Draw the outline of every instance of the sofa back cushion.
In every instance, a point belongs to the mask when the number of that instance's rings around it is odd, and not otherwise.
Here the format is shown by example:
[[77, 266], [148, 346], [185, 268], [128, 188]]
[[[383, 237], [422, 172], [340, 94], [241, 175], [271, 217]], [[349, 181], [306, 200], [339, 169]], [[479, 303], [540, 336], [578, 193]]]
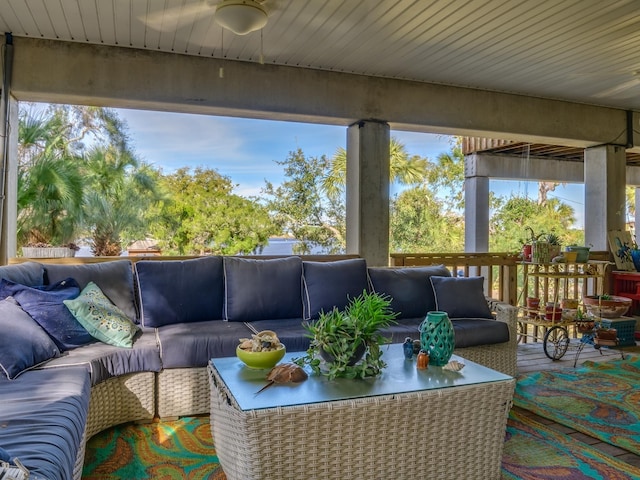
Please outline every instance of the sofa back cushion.
[[53, 284], [70, 277], [76, 280], [81, 289], [85, 288], [90, 282], [94, 282], [113, 304], [119, 307], [131, 320], [137, 321], [138, 316], [135, 302], [132, 267], [130, 260], [117, 260], [98, 263], [77, 265], [55, 264], [45, 264], [45, 275], [49, 284]]
[[47, 333], [10, 297], [0, 301], [0, 371], [10, 380], [16, 378], [22, 373], [52, 358], [59, 356], [59, 350]]
[[24, 262], [24, 263], [12, 265], [0, 266], [0, 279], [3, 278], [12, 282], [30, 286], [44, 285], [44, 267], [42, 264], [35, 262]]
[[484, 277], [445, 277], [431, 276], [430, 280], [433, 286], [436, 303], [436, 309], [447, 312], [450, 318], [482, 318], [489, 319], [493, 318], [484, 294], [483, 286], [484, 282]]
[[341, 310], [348, 304], [349, 300], [357, 297], [368, 289], [367, 268], [365, 258], [350, 259], [326, 262], [303, 261], [305, 296], [305, 319], [317, 319], [321, 311], [328, 312], [335, 307]]
[[430, 276], [451, 276], [449, 270], [443, 265], [432, 266], [399, 268], [391, 267], [373, 267], [367, 268], [373, 291], [387, 295], [391, 298], [391, 307], [393, 311], [399, 313], [399, 318], [414, 318], [425, 317], [428, 311], [437, 310], [433, 288], [429, 280]]
[[143, 260], [136, 262], [135, 267], [138, 289], [142, 324], [146, 327], [158, 327], [170, 324], [222, 319], [224, 285], [223, 280], [223, 264], [221, 256], [211, 256], [186, 260]]
[[279, 319], [302, 318], [303, 309], [302, 300], [302, 260], [298, 257], [290, 257], [264, 260], [229, 257], [224, 257], [225, 285], [225, 310], [224, 319], [230, 321], [254, 321], [268, 319], [272, 320]]

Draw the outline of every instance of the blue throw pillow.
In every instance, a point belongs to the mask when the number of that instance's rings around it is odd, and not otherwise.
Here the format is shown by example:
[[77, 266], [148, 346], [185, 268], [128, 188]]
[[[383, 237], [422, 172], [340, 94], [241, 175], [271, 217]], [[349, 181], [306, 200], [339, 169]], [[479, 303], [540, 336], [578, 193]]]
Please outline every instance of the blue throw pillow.
[[19, 304], [49, 335], [61, 351], [67, 350], [96, 341], [73, 316], [62, 301], [75, 298], [79, 295], [80, 289], [76, 281], [70, 278], [51, 285], [36, 287], [31, 287], [7, 281], [3, 278], [0, 282], [0, 300], [12, 295]]
[[261, 260], [230, 257], [225, 257], [224, 261], [226, 301], [225, 306], [225, 320], [232, 321], [248, 321], [302, 318], [303, 311], [302, 296], [302, 260], [298, 257], [291, 257]]
[[391, 298], [391, 307], [393, 311], [399, 313], [401, 318], [424, 318], [428, 311], [436, 310], [435, 298], [432, 285], [428, 279], [432, 276], [450, 276], [449, 270], [443, 265], [399, 268], [395, 267], [369, 267], [368, 272], [374, 292], [387, 295]]
[[144, 260], [136, 262], [135, 268], [139, 289], [139, 300], [142, 324], [146, 327], [158, 327], [169, 324], [217, 320], [222, 319], [224, 288], [222, 257], [212, 256], [181, 261], [165, 260]]
[[0, 461], [7, 462], [11, 461], [10, 460], [10, 456], [8, 452], [4, 449], [0, 447]]
[[483, 287], [484, 281], [484, 277], [445, 277], [431, 276], [430, 280], [432, 284], [436, 301], [436, 310], [447, 312], [450, 318], [482, 318], [493, 319], [492, 315], [485, 297]]
[[321, 311], [328, 312], [335, 307], [341, 310], [347, 305], [350, 300], [362, 294], [364, 290], [368, 290], [367, 268], [365, 259], [358, 258], [337, 261], [321, 262], [303, 261], [305, 293], [305, 319], [317, 319]]
[[53, 341], [41, 327], [18, 305], [12, 301], [12, 296], [0, 301], [0, 369], [9, 380], [14, 379], [24, 372], [60, 355], [59, 350]]

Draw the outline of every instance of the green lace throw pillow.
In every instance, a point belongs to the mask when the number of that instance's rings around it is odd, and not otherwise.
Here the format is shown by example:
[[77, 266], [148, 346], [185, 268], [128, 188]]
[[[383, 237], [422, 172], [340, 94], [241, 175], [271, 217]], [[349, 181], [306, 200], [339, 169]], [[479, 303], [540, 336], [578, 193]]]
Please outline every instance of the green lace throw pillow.
[[89, 282], [77, 298], [70, 300], [64, 300], [64, 303], [79, 323], [95, 338], [101, 341], [115, 346], [132, 348], [133, 338], [139, 329], [124, 313], [107, 298], [95, 283]]

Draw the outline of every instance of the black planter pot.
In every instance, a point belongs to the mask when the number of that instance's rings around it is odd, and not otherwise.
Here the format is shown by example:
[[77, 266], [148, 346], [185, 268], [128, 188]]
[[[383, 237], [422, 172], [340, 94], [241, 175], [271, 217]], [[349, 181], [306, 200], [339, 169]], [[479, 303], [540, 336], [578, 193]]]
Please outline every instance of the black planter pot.
[[[351, 366], [355, 365], [358, 361], [360, 361], [364, 354], [366, 350], [366, 344], [361, 344], [356, 350], [352, 358], [347, 365]], [[332, 355], [321, 348], [320, 353], [321, 357], [328, 363], [334, 363], [335, 359]]]

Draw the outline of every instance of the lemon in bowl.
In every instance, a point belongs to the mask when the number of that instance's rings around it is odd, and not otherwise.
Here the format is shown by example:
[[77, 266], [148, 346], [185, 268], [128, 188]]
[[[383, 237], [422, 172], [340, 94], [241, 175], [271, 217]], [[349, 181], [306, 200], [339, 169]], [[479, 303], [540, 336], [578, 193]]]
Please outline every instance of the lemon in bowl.
[[286, 350], [284, 345], [280, 344], [280, 347], [274, 350], [260, 351], [243, 350], [239, 345], [236, 349], [236, 354], [239, 359], [249, 367], [255, 369], [268, 369], [272, 368], [284, 357]]

